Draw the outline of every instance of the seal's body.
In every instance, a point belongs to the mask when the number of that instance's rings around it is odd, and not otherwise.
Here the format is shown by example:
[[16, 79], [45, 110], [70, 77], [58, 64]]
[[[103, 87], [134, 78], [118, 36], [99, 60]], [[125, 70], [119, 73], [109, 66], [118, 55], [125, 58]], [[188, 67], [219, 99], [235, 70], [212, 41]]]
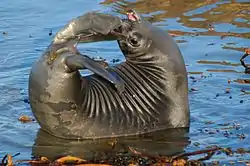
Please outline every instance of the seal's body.
[[112, 85], [112, 81], [109, 81], [98, 74], [82, 77], [79, 72], [79, 59], [75, 62], [75, 55], [68, 51], [64, 51], [54, 59], [53, 63], [47, 63], [51, 56], [49, 52], [45, 52], [38, 62], [33, 65], [30, 76], [29, 85], [29, 93], [32, 110], [42, 129], [56, 136], [69, 139], [77, 139], [96, 138], [124, 136], [150, 132], [168, 128], [189, 127], [189, 112], [188, 99], [187, 76], [184, 62], [178, 47], [171, 37], [167, 33], [145, 21], [135, 22], [131, 26], [123, 28], [121, 33], [127, 38], [117, 40], [126, 60], [126, 61], [112, 68], [105, 69], [113, 76], [114, 83], [117, 77], [124, 83], [124, 88], [121, 93]]

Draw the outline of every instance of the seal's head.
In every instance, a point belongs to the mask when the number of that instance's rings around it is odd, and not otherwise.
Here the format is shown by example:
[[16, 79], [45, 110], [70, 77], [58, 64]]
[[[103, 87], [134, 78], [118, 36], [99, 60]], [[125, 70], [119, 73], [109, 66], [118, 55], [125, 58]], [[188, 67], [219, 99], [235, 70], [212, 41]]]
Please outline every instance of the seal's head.
[[142, 25], [142, 23], [136, 22], [131, 22], [129, 21], [125, 23], [122, 30], [122, 34], [126, 37], [118, 39], [118, 43], [119, 45], [121, 50], [125, 56], [125, 57], [129, 57], [131, 54], [135, 55], [135, 54], [139, 55], [144, 54], [149, 51], [148, 50], [148, 49], [152, 43], [152, 39], [151, 41], [150, 36], [147, 35], [147, 31], [149, 30], [143, 28]]
[[127, 60], [132, 59], [136, 57], [141, 57], [142, 55], [146, 55], [150, 54], [152, 48], [156, 49], [157, 48], [160, 52], [163, 51], [164, 47], [161, 47], [161, 41], [165, 41], [167, 40], [163, 38], [167, 38], [169, 37], [167, 33], [163, 32], [161, 29], [154, 26], [150, 23], [142, 18], [133, 10], [129, 10], [127, 13], [127, 18], [128, 19], [124, 20], [123, 19], [122, 28], [120, 28], [121, 34], [126, 37], [120, 38], [118, 39], [118, 43], [120, 47], [120, 48]]
[[[163, 67], [169, 71], [176, 70], [181, 70], [184, 74], [186, 70], [184, 64], [180, 51], [177, 45], [169, 34], [165, 31], [158, 27], [154, 26], [149, 22], [140, 16], [135, 12], [135, 11], [131, 10], [127, 12], [127, 19], [123, 20], [122, 24], [122, 28], [119, 29], [123, 37], [118, 39], [118, 43], [127, 61], [132, 61], [137, 63], [143, 61], [149, 61], [153, 63], [163, 63], [168, 66]], [[173, 65], [180, 65], [180, 68], [173, 67]], [[162, 66], [161, 64], [157, 64], [158, 66]]]

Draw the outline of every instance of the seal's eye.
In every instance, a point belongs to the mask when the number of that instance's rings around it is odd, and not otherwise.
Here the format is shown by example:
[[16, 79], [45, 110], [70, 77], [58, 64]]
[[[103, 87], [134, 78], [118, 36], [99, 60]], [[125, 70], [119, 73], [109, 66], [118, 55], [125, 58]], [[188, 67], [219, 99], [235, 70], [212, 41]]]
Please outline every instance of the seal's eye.
[[133, 34], [128, 40], [128, 41], [133, 47], [137, 47], [140, 46], [142, 37], [139, 33], [133, 33]]
[[138, 45], [138, 42], [136, 38], [131, 38], [129, 41], [131, 45], [136, 46]]

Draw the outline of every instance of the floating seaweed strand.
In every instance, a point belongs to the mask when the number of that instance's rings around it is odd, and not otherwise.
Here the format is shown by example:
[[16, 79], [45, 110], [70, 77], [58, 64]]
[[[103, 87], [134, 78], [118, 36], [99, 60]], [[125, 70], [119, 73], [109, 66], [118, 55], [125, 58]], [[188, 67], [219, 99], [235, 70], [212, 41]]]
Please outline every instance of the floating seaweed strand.
[[[20, 152], [19, 152], [15, 154], [11, 156], [11, 155], [6, 154], [3, 158], [1, 162], [1, 166], [4, 166], [9, 165], [7, 166], [13, 165], [12, 160], [12, 158], [17, 156], [20, 155]], [[7, 160], [7, 161], [4, 160], [8, 159]]]
[[[178, 155], [174, 156], [161, 156], [148, 154], [144, 152], [141, 152], [131, 147], [128, 147], [128, 151], [132, 152], [134, 155], [144, 159], [149, 160], [149, 165], [153, 166], [164, 165], [182, 166], [187, 165], [195, 165], [193, 166], [203, 165], [205, 160], [209, 160], [216, 152], [221, 152], [227, 155], [228, 156], [233, 156], [234, 153], [241, 154], [250, 154], [250, 150], [246, 149], [240, 148], [235, 151], [234, 151], [230, 148], [224, 148], [216, 146], [212, 146], [214, 147], [207, 147], [207, 149], [190, 152], [182, 153]], [[10, 155], [6, 155], [2, 160], [2, 164], [1, 162], [0, 166], [14, 166], [18, 164], [29, 164], [33, 166], [41, 166], [39, 165], [48, 166], [68, 166], [66, 165], [74, 166], [72, 165], [79, 166], [113, 166], [118, 165], [111, 162], [105, 161], [99, 162], [95, 162], [84, 160], [84, 159], [72, 156], [66, 156], [59, 158], [54, 161], [50, 161], [47, 157], [40, 157], [39, 159], [31, 160], [20, 160], [13, 162], [12, 158], [20, 154], [21, 153], [16, 154], [12, 156]], [[124, 165], [135, 166], [136, 166], [140, 165], [136, 157], [134, 161], [133, 159]], [[195, 160], [189, 160], [188, 157], [191, 156], [199, 155], [200, 154], [207, 154], [203, 157]]]
[[241, 58], [240, 60], [241, 64], [245, 69], [245, 73], [246, 73], [250, 74], [250, 67], [249, 66], [245, 64], [244, 59], [248, 56], [250, 55], [250, 49], [245, 49], [245, 53]]

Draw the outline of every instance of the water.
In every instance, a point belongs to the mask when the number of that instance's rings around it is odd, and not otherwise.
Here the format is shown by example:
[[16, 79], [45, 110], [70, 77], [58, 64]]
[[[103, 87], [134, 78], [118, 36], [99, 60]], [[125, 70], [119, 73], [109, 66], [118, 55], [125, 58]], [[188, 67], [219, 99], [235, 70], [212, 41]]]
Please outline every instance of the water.
[[[39, 136], [39, 126], [36, 122], [23, 124], [16, 119], [22, 115], [32, 115], [30, 107], [26, 101], [28, 97], [27, 93], [29, 71], [32, 64], [41, 54], [51, 40], [56, 31], [64, 25], [71, 19], [88, 11], [97, 10], [104, 12], [120, 13], [129, 8], [133, 8], [144, 16], [155, 25], [169, 31], [169, 33], [174, 34], [185, 60], [189, 74], [189, 94], [191, 113], [191, 127], [188, 135], [183, 137], [183, 133], [175, 133], [172, 140], [177, 145], [169, 149], [180, 151], [193, 151], [213, 145], [218, 145], [223, 147], [242, 148], [250, 148], [250, 96], [246, 92], [250, 92], [250, 85], [233, 81], [239, 79], [250, 79], [250, 74], [244, 74], [244, 68], [239, 65], [239, 59], [244, 54], [243, 50], [250, 47], [250, 0], [226, 1], [201, 1], [191, 0], [187, 1], [179, 0], [172, 1], [160, 0], [147, 0], [135, 2], [131, 0], [121, 1], [102, 0], [97, 2], [90, 0], [61, 1], [57, 0], [52, 1], [24, 0], [20, 1], [0, 0], [0, 7], [0, 79], [0, 159], [7, 153], [13, 154], [21, 152], [17, 159], [30, 159], [34, 154], [46, 151], [52, 147], [56, 146], [50, 155], [63, 155], [74, 152], [74, 147], [79, 145], [77, 141], [72, 143], [55, 140], [58, 144], [53, 144], [53, 138], [45, 139], [50, 136]], [[101, 42], [78, 46], [81, 51], [92, 56], [100, 56], [112, 63], [113, 59], [125, 60], [115, 42]], [[249, 155], [226, 157], [222, 155], [216, 155], [211, 160], [221, 159], [227, 161], [233, 160], [250, 159]], [[33, 145], [41, 142], [50, 143], [45, 150]], [[78, 153], [86, 153], [90, 148], [86, 145], [91, 143], [87, 142], [83, 151]], [[223, 65], [222, 61], [231, 62], [227, 65]], [[165, 151], [157, 146], [158, 151]], [[250, 63], [250, 59], [246, 59], [246, 63]], [[49, 35], [52, 30], [53, 36]]]

